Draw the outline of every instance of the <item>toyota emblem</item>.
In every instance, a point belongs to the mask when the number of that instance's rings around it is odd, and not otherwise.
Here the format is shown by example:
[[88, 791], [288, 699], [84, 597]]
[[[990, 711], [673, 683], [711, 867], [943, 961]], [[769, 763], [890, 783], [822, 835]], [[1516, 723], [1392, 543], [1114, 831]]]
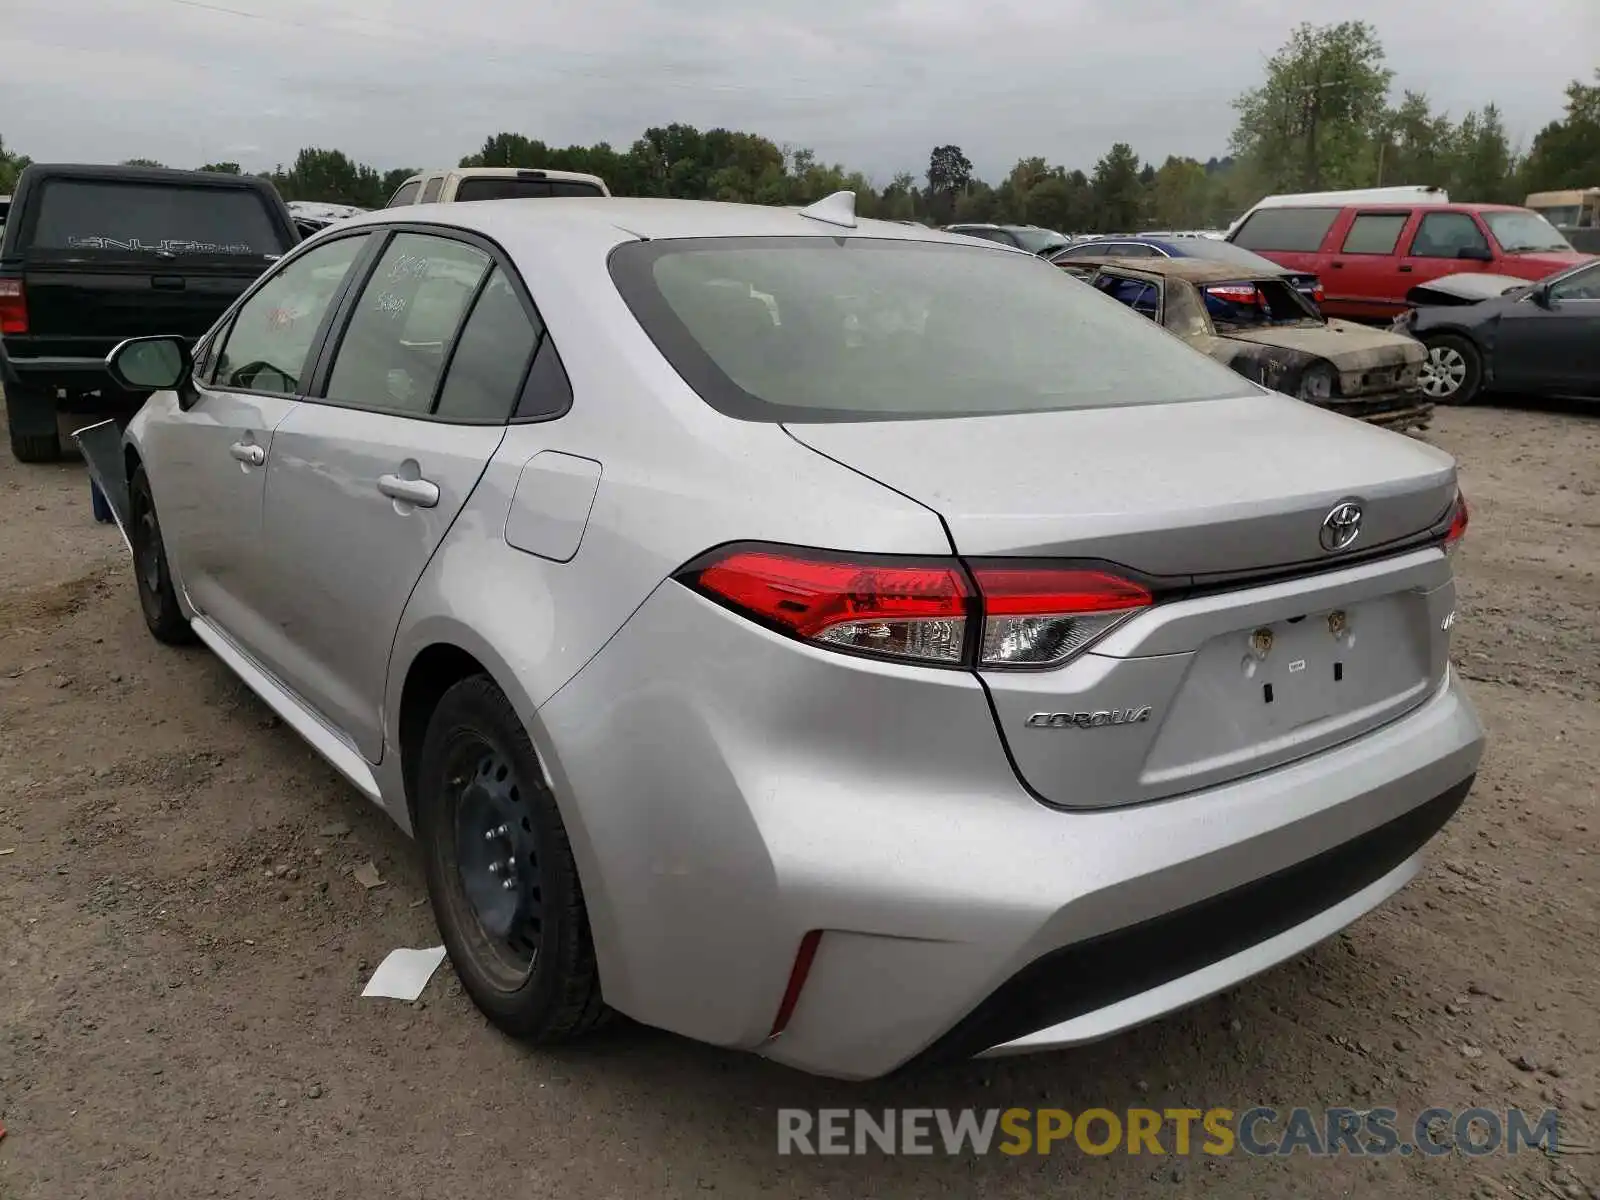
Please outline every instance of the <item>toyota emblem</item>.
[[1364, 510], [1359, 500], [1347, 499], [1335, 506], [1323, 519], [1319, 533], [1319, 541], [1323, 550], [1331, 553], [1345, 550], [1357, 540], [1361, 531]]

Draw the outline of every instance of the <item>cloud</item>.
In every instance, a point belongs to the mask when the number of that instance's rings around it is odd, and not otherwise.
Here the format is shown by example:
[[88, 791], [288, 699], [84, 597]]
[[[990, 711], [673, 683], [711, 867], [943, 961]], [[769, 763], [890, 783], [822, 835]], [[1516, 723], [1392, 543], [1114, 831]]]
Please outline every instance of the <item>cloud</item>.
[[1367, 19], [1378, 27], [1400, 87], [1420, 90], [1455, 115], [1492, 100], [1500, 104], [1510, 133], [1525, 142], [1560, 112], [1566, 81], [1590, 76], [1600, 55], [1600, 8], [1591, 0], [1549, 0], [1511, 10], [1494, 0], [1451, 0], [1449, 7], [1396, 5], [1390, 0], [1344, 0], [1336, 14], [1308, 0], [1149, 0], [1137, 6], [1105, 0], [860, 0], [838, 7], [801, 0], [482, 0], [350, 0], [345, 6], [292, 0], [14, 0], [0, 31], [0, 108], [6, 145], [42, 159], [114, 160], [139, 155], [183, 166], [233, 156], [254, 170], [289, 161], [303, 145], [334, 147], [380, 167], [451, 164], [495, 131], [510, 130], [553, 143], [631, 142], [646, 126], [676, 121], [751, 130], [887, 180], [896, 170], [924, 171], [931, 146], [954, 141], [992, 179], [1025, 154], [1088, 169], [1113, 141], [1128, 141], [1145, 159], [1226, 153], [1234, 95], [1260, 81], [1266, 60], [1300, 20]]

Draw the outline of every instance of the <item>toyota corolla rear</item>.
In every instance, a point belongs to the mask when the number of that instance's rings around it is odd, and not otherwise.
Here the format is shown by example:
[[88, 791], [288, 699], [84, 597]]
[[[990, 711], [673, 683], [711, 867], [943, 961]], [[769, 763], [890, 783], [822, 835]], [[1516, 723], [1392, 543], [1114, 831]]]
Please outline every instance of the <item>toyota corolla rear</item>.
[[1456, 605], [1449, 553], [1467, 523], [1452, 460], [1427, 446], [1261, 390], [1047, 263], [982, 248], [856, 235], [637, 241], [612, 253], [612, 277], [654, 346], [706, 405], [705, 420], [766, 425], [776, 477], [790, 453], [819, 455], [842, 487], [868, 481], [927, 516], [926, 553], [864, 554], [865, 533], [845, 522], [801, 545], [760, 491], [728, 496], [734, 533], [685, 560], [578, 676], [541, 710], [595, 855], [585, 892], [606, 892], [596, 933], [607, 1000], [643, 1020], [835, 1076], [871, 1077], [923, 1057], [1013, 1052], [1084, 1043], [1198, 1000], [1310, 946], [1390, 896], [1416, 872], [1419, 851], [1462, 802], [1481, 756], [1482, 729], [1450, 673], [1447, 648]]

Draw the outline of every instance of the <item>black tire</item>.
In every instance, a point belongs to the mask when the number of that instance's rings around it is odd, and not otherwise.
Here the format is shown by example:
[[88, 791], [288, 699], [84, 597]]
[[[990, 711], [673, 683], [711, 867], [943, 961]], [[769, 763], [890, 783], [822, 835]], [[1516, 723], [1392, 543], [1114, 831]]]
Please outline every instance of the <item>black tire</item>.
[[1424, 366], [1422, 389], [1425, 397], [1436, 405], [1463, 405], [1473, 402], [1478, 396], [1483, 380], [1483, 363], [1481, 353], [1470, 339], [1454, 334], [1436, 334], [1422, 339], [1429, 356]]
[[590, 1032], [606, 1020], [592, 939], [574, 857], [554, 799], [546, 786], [531, 740], [509, 701], [488, 676], [478, 675], [455, 684], [444, 694], [430, 719], [420, 753], [416, 778], [416, 823], [434, 915], [456, 973], [473, 1001], [495, 1026], [513, 1037], [543, 1044], [571, 1041]]
[[9, 441], [14, 458], [23, 463], [49, 463], [61, 461], [65, 454], [57, 428], [55, 407], [50, 393], [36, 388], [8, 387], [5, 392]]
[[169, 645], [182, 645], [194, 641], [193, 630], [182, 612], [172, 583], [168, 561], [153, 498], [145, 468], [140, 464], [135, 470], [129, 485], [129, 522], [128, 537], [133, 552], [136, 582], [142, 612], [148, 628], [156, 639]]

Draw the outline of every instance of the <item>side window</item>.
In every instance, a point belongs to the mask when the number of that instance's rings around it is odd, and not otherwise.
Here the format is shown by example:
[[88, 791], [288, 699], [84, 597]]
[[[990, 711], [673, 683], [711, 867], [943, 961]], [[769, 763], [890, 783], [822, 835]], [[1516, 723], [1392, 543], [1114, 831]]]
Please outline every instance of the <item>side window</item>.
[[1230, 240], [1235, 244], [1251, 250], [1312, 253], [1318, 250], [1341, 209], [1331, 207], [1302, 208], [1297, 207], [1261, 209], [1252, 214]]
[[1082, 243], [1068, 247], [1057, 254], [1055, 258], [1081, 257], [1100, 253], [1100, 246], [1095, 243]]
[[427, 180], [423, 187], [420, 202], [425, 204], [437, 201], [443, 184], [444, 176], [433, 176]]
[[1111, 275], [1100, 275], [1094, 281], [1094, 286], [1145, 317], [1155, 318], [1159, 310], [1159, 294], [1155, 285], [1147, 281]]
[[1576, 301], [1581, 300], [1600, 301], [1600, 263], [1570, 274], [1551, 285], [1549, 293], [1551, 299], [1557, 301]]
[[352, 263], [367, 244], [368, 235], [363, 234], [329, 241], [287, 263], [241, 306], [223, 342], [212, 381], [214, 386], [281, 394], [295, 394], [301, 390], [301, 381], [314, 338]]
[[512, 411], [542, 331], [526, 311], [501, 268], [495, 267], [473, 306], [451, 359], [435, 412], [446, 420], [481, 421], [505, 421]]
[[1411, 256], [1424, 257], [1456, 258], [1461, 250], [1475, 250], [1487, 253], [1489, 249], [1486, 239], [1471, 215], [1459, 212], [1435, 212], [1424, 215], [1410, 249]]
[[394, 194], [386, 207], [396, 207], [410, 205], [416, 202], [418, 193], [420, 189], [420, 180], [411, 180], [401, 185]]
[[417, 233], [398, 233], [390, 242], [353, 306], [333, 363], [326, 390], [327, 400], [357, 408], [425, 414], [431, 409], [445, 357], [477, 286], [490, 265], [489, 255], [464, 243]]
[[1406, 213], [1365, 213], [1356, 216], [1343, 242], [1342, 253], [1388, 255], [1393, 253], [1401, 233], [1410, 215]]

